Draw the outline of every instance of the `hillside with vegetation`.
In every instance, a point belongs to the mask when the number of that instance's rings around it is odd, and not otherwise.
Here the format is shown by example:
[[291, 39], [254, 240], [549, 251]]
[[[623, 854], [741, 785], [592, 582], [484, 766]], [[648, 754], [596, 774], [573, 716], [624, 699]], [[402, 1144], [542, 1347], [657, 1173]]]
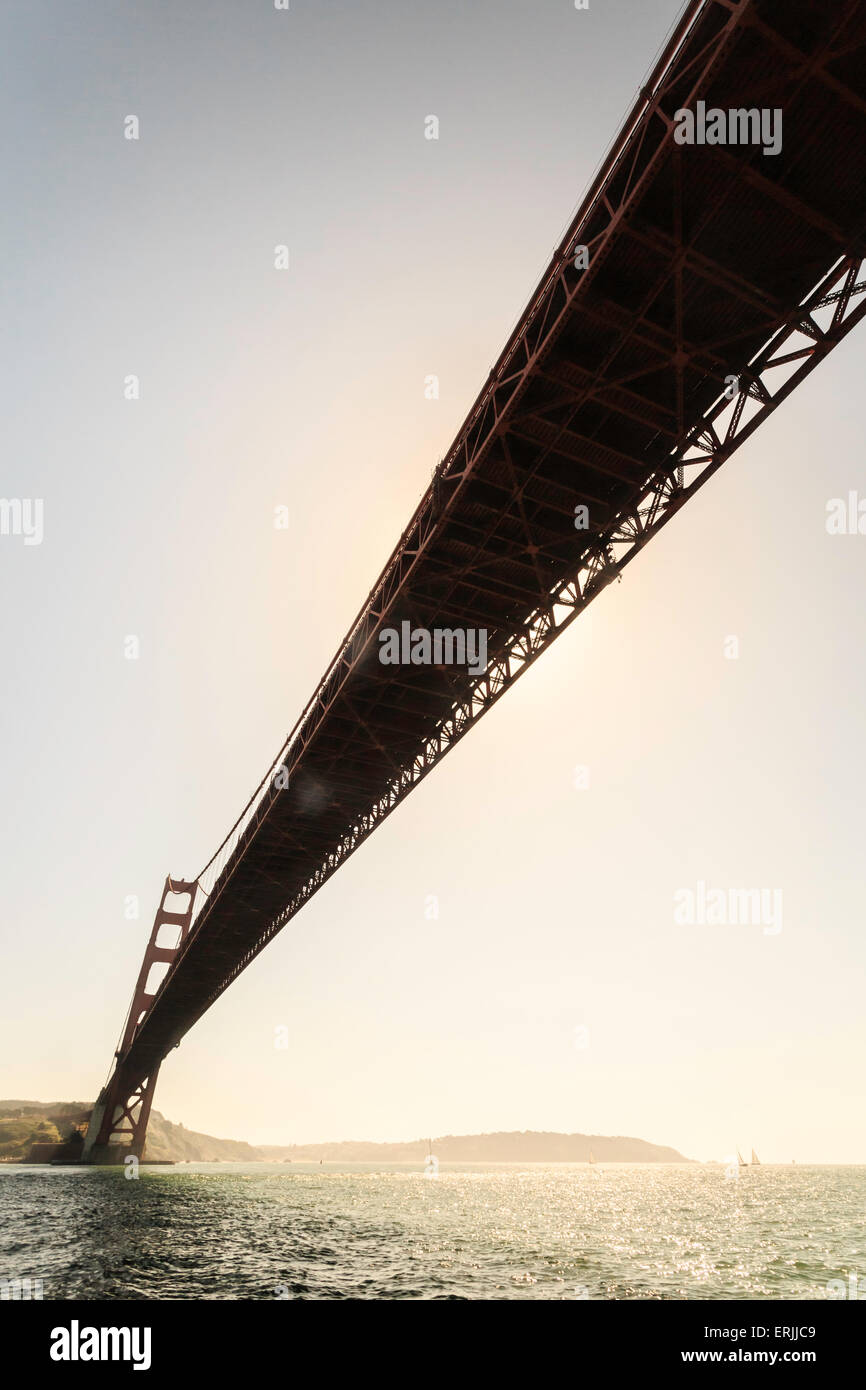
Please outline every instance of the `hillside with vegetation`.
[[[0, 1102], [0, 1162], [25, 1162], [33, 1144], [54, 1143], [66, 1141], [77, 1125], [88, 1120], [93, 1102], [40, 1102], [13, 1100]], [[188, 1130], [184, 1126], [170, 1122], [159, 1112], [153, 1110], [149, 1121], [145, 1156], [151, 1160], [204, 1162], [219, 1161], [246, 1162], [263, 1161], [260, 1152], [245, 1142], [222, 1139]]]
[[67, 1140], [77, 1125], [87, 1120], [92, 1104], [84, 1102], [51, 1102], [45, 1103], [22, 1100], [0, 1101], [0, 1162], [24, 1162], [33, 1144], [61, 1143]]

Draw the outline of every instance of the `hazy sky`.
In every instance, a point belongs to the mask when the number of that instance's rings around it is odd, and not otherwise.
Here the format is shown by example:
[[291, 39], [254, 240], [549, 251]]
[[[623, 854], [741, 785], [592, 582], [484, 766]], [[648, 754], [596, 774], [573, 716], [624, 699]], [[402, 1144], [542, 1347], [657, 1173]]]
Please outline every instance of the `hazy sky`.
[[[526, 0], [423, 3], [419, 0], [293, 0], [288, 14], [263, 1], [5, 4], [0, 52], [4, 356], [2, 497], [44, 498], [44, 543], [1, 536], [3, 953], [0, 992], [0, 1097], [91, 1099], [105, 1078], [166, 873], [194, 878], [241, 809], [333, 655], [493, 362], [680, 8], [678, 0]], [[706, 1159], [754, 1145], [763, 1159], [866, 1161], [863, 1094], [864, 862], [862, 838], [865, 536], [828, 536], [826, 501], [866, 487], [862, 417], [866, 329], [859, 330], [815, 373], [295, 918], [163, 1064], [155, 1106], [188, 1127], [256, 1142], [383, 1138], [525, 1128], [637, 1135]], [[677, 925], [673, 894], [698, 884], [783, 890], [783, 927]], [[424, 376], [439, 375], [440, 400], [425, 400]], [[275, 245], [289, 246], [289, 271], [274, 270]], [[440, 118], [439, 141], [423, 138], [428, 114]], [[140, 377], [140, 400], [123, 397], [128, 375]], [[127, 115], [139, 117], [140, 139], [123, 138]], [[273, 529], [276, 506], [289, 507], [289, 529]], [[127, 636], [140, 638], [140, 659], [124, 657]], [[575, 766], [589, 767], [589, 788], [574, 787]], [[129, 896], [140, 897], [140, 920], [123, 915]], [[289, 1049], [274, 1048], [277, 1026], [289, 1028]]]

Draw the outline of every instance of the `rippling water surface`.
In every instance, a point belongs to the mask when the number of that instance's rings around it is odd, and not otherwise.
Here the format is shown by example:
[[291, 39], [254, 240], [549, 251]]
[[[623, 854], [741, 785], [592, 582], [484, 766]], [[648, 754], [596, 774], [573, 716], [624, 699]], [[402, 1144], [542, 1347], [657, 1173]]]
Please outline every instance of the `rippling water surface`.
[[701, 1166], [443, 1165], [436, 1176], [400, 1165], [200, 1165], [142, 1169], [138, 1181], [108, 1169], [0, 1167], [0, 1278], [42, 1278], [45, 1299], [432, 1299], [662, 1299], [829, 1298], [828, 1281], [859, 1271], [866, 1287], [866, 1237], [861, 1219], [866, 1201], [866, 1168], [762, 1166], [730, 1181], [722, 1168]]

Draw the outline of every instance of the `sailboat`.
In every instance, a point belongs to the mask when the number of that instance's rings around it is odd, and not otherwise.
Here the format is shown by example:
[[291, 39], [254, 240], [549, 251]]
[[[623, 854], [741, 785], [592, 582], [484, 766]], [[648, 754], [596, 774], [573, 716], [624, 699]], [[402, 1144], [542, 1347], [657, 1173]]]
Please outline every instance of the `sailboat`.
[[739, 1167], [744, 1167], [748, 1166], [747, 1162], [743, 1158], [738, 1148], [737, 1150], [737, 1159]]
[[760, 1162], [755, 1151], [754, 1147], [752, 1147], [751, 1154], [751, 1163], [754, 1167], [754, 1165], [760, 1166]]
[[590, 1165], [595, 1165], [596, 1161], [592, 1150], [590, 1148], [589, 1161], [588, 1159]]

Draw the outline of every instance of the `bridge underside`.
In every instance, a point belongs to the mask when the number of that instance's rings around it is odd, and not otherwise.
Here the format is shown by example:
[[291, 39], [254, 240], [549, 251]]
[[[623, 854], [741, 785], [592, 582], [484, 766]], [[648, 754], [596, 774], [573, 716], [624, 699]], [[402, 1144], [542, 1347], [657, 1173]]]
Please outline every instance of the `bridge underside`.
[[[154, 1078], [161, 1059], [347, 856], [864, 315], [863, 272], [866, 190], [866, 20], [864, 5], [835, 0], [705, 0], [690, 6], [454, 443], [322, 683], [235, 830], [199, 882], [193, 917], [157, 993], [133, 1010], [114, 1085], [118, 1094]], [[479, 677], [458, 666], [381, 665], [379, 631], [405, 621], [418, 628], [486, 628], [489, 666]], [[679, 145], [674, 138], [676, 110], [707, 108], [781, 108], [783, 149], [769, 156], [757, 145]]]

